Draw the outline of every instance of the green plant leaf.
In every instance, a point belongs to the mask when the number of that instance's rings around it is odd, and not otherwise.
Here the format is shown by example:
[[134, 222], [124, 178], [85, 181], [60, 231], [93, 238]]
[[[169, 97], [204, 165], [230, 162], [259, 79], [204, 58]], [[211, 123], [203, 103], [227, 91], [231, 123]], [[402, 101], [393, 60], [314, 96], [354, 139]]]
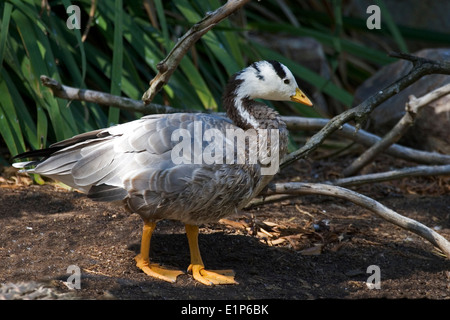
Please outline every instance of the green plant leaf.
[[[123, 0], [115, 0], [114, 35], [113, 60], [112, 64], [111, 87], [110, 93], [116, 95], [121, 95], [122, 78], [123, 64], [123, 54], [124, 50], [123, 41]], [[118, 123], [119, 121], [120, 110], [116, 108], [110, 107], [109, 112], [108, 121], [108, 125], [113, 125]]]
[[408, 53], [408, 49], [405, 41], [399, 29], [393, 19], [383, 0], [375, 0], [376, 4], [380, 7], [382, 19], [384, 20], [388, 27], [390, 31], [400, 50], [405, 53]]
[[3, 12], [3, 16], [1, 21], [0, 42], [0, 71], [2, 70], [3, 60], [6, 47], [8, 31], [9, 29], [9, 24], [12, 10], [12, 6], [9, 2], [4, 4]]

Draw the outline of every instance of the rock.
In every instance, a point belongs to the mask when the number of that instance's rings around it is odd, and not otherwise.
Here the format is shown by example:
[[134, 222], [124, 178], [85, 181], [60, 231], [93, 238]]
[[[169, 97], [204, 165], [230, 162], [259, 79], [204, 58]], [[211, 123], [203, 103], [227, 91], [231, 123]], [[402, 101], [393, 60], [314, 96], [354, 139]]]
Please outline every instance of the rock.
[[76, 299], [76, 296], [71, 293], [62, 293], [55, 288], [49, 284], [38, 283], [33, 281], [27, 282], [19, 282], [15, 283], [9, 282], [0, 284], [0, 300], [57, 300]]
[[[450, 95], [447, 95], [424, 107], [419, 113], [414, 124], [400, 142], [401, 143], [411, 147], [424, 150], [450, 154]], [[421, 79], [377, 107], [372, 113], [369, 120], [367, 129], [371, 132], [382, 136], [388, 132], [398, 121], [405, 113], [405, 105], [410, 95], [414, 95], [418, 98], [428, 93], [437, 88], [450, 83], [450, 75], [445, 75], [434, 74], [422, 77]], [[358, 104], [376, 92], [383, 89], [408, 73], [412, 69], [412, 64], [408, 61], [400, 60], [384, 67], [363, 83], [355, 92], [354, 105]], [[412, 54], [414, 55], [434, 60], [445, 60], [450, 61], [450, 48], [444, 48], [440, 49], [425, 49]]]

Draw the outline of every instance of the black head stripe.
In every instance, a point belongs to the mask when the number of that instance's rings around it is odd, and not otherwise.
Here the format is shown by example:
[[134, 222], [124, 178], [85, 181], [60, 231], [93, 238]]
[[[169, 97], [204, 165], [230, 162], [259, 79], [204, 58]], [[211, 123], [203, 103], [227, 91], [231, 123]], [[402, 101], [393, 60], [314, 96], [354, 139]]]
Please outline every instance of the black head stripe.
[[262, 75], [260, 70], [256, 62], [252, 64], [251, 67], [253, 67], [256, 71], [256, 77], [260, 80], [264, 81], [264, 76]]
[[260, 70], [257, 63], [255, 62], [251, 64], [251, 68], [252, 66], [259, 74]]
[[278, 76], [282, 79], [284, 79], [286, 77], [286, 73], [284, 69], [281, 64], [278, 61], [272, 60], [267, 61], [272, 65]]

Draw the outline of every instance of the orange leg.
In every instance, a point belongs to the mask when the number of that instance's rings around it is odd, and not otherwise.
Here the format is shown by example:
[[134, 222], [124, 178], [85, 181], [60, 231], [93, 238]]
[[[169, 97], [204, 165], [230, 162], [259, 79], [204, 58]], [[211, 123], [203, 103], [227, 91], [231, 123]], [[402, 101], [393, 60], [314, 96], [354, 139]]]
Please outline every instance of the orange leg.
[[198, 233], [199, 231], [198, 226], [190, 225], [186, 224], [185, 227], [190, 249], [191, 259], [191, 263], [188, 268], [188, 272], [192, 272], [194, 279], [206, 285], [221, 284], [238, 284], [234, 279], [234, 270], [210, 270], [212, 271], [205, 270], [203, 262], [200, 253], [198, 242]]
[[143, 271], [148, 275], [158, 279], [170, 282], [175, 282], [178, 275], [183, 274], [183, 272], [176, 270], [171, 270], [165, 269], [155, 263], [150, 264], [149, 257], [150, 246], [152, 234], [156, 226], [156, 223], [144, 221], [144, 225], [142, 235], [141, 243], [140, 254], [135, 257], [136, 265], [139, 268]]

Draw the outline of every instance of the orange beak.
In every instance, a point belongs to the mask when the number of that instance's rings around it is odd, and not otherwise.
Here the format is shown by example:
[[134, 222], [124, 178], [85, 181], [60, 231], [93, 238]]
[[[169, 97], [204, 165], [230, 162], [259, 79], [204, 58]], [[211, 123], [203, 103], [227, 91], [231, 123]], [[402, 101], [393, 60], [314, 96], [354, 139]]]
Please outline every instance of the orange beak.
[[309, 98], [298, 88], [296, 88], [296, 94], [290, 97], [291, 101], [292, 101], [303, 104], [309, 106], [313, 106], [313, 105]]

